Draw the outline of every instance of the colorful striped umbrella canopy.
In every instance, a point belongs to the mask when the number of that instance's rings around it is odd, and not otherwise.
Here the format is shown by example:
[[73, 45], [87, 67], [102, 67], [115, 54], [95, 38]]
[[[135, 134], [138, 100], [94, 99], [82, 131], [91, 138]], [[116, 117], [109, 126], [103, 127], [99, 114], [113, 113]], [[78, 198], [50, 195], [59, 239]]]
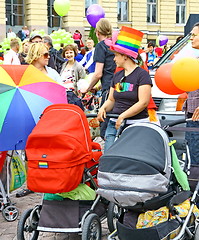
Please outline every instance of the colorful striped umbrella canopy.
[[41, 114], [46, 107], [52, 104], [61, 103], [67, 103], [65, 88], [63, 87], [33, 66], [31, 65], [2, 65], [0, 68], [0, 151], [15, 150], [20, 150], [25, 148], [27, 138], [38, 121]]

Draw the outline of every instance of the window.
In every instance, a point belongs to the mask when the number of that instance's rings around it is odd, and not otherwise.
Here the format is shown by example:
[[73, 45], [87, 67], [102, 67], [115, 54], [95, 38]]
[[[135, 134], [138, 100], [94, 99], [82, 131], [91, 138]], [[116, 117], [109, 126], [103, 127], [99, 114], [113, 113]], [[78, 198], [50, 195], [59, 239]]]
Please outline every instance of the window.
[[117, 17], [118, 21], [125, 22], [123, 21], [128, 21], [128, 0], [118, 0], [118, 9], [117, 13], [118, 13]]
[[23, 26], [24, 24], [24, 0], [6, 0], [6, 25], [14, 26], [19, 25]]
[[147, 22], [150, 23], [156, 23], [157, 9], [157, 5], [156, 0], [147, 0]]
[[56, 27], [60, 27], [60, 24], [61, 18], [55, 11], [53, 6], [54, 2], [54, 0], [48, 0], [48, 27], [51, 28]]
[[90, 5], [91, 6], [93, 4], [97, 4], [98, 2], [98, 0], [85, 0], [85, 15], [86, 17], [86, 12]]
[[176, 0], [176, 23], [180, 24], [184, 24], [185, 22], [185, 13], [186, 7], [186, 3], [185, 1], [187, 0]]

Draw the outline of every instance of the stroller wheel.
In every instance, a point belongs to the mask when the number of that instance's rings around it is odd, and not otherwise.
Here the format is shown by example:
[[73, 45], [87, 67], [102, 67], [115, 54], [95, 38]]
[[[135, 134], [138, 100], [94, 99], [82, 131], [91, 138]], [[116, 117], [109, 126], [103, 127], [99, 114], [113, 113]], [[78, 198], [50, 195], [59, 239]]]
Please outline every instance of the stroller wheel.
[[2, 214], [6, 221], [7, 220], [9, 222], [15, 221], [17, 218], [19, 214], [19, 213], [18, 209], [14, 206], [10, 205], [12, 206], [7, 206], [2, 210]]
[[116, 229], [116, 223], [120, 216], [122, 212], [122, 210], [119, 206], [112, 202], [110, 202], [108, 206], [107, 217], [107, 222], [108, 228], [111, 233]]
[[33, 218], [31, 212], [32, 214], [33, 209], [27, 209], [21, 216], [19, 222], [18, 221], [17, 232], [17, 240], [36, 240], [38, 239], [39, 231], [36, 230], [37, 226], [38, 225], [34, 224], [31, 222]]
[[88, 216], [85, 220], [83, 224], [82, 235], [82, 240], [101, 240], [101, 235], [102, 233], [100, 219], [98, 215], [93, 213], [91, 214], [88, 215]]
[[194, 238], [194, 240], [199, 240], [199, 224], [196, 228]]

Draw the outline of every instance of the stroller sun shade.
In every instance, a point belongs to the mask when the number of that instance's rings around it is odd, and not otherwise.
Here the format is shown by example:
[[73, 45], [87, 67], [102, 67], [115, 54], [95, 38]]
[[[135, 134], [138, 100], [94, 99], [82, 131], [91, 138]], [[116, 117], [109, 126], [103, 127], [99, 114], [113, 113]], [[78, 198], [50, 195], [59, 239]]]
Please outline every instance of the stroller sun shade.
[[169, 182], [171, 170], [171, 157], [169, 145], [169, 140], [165, 132], [157, 125], [149, 123], [138, 123], [132, 125], [124, 130], [120, 137], [101, 158], [100, 161], [98, 176], [99, 189], [97, 191], [99, 194], [111, 201], [123, 206], [132, 206], [139, 202], [144, 202], [156, 196], [160, 193], [166, 193]]

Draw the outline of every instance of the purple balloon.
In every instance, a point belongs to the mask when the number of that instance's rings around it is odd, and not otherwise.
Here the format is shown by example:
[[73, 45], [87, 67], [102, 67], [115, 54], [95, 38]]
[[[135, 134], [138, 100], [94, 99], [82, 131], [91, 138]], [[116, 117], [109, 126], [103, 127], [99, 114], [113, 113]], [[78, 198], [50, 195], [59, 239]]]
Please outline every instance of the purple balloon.
[[163, 35], [159, 37], [159, 46], [165, 46], [163, 45], [167, 44], [168, 40], [168, 37]]
[[86, 16], [89, 23], [92, 27], [96, 28], [96, 24], [100, 19], [105, 17], [105, 13], [102, 7], [97, 4], [94, 4], [92, 5], [87, 9]]

